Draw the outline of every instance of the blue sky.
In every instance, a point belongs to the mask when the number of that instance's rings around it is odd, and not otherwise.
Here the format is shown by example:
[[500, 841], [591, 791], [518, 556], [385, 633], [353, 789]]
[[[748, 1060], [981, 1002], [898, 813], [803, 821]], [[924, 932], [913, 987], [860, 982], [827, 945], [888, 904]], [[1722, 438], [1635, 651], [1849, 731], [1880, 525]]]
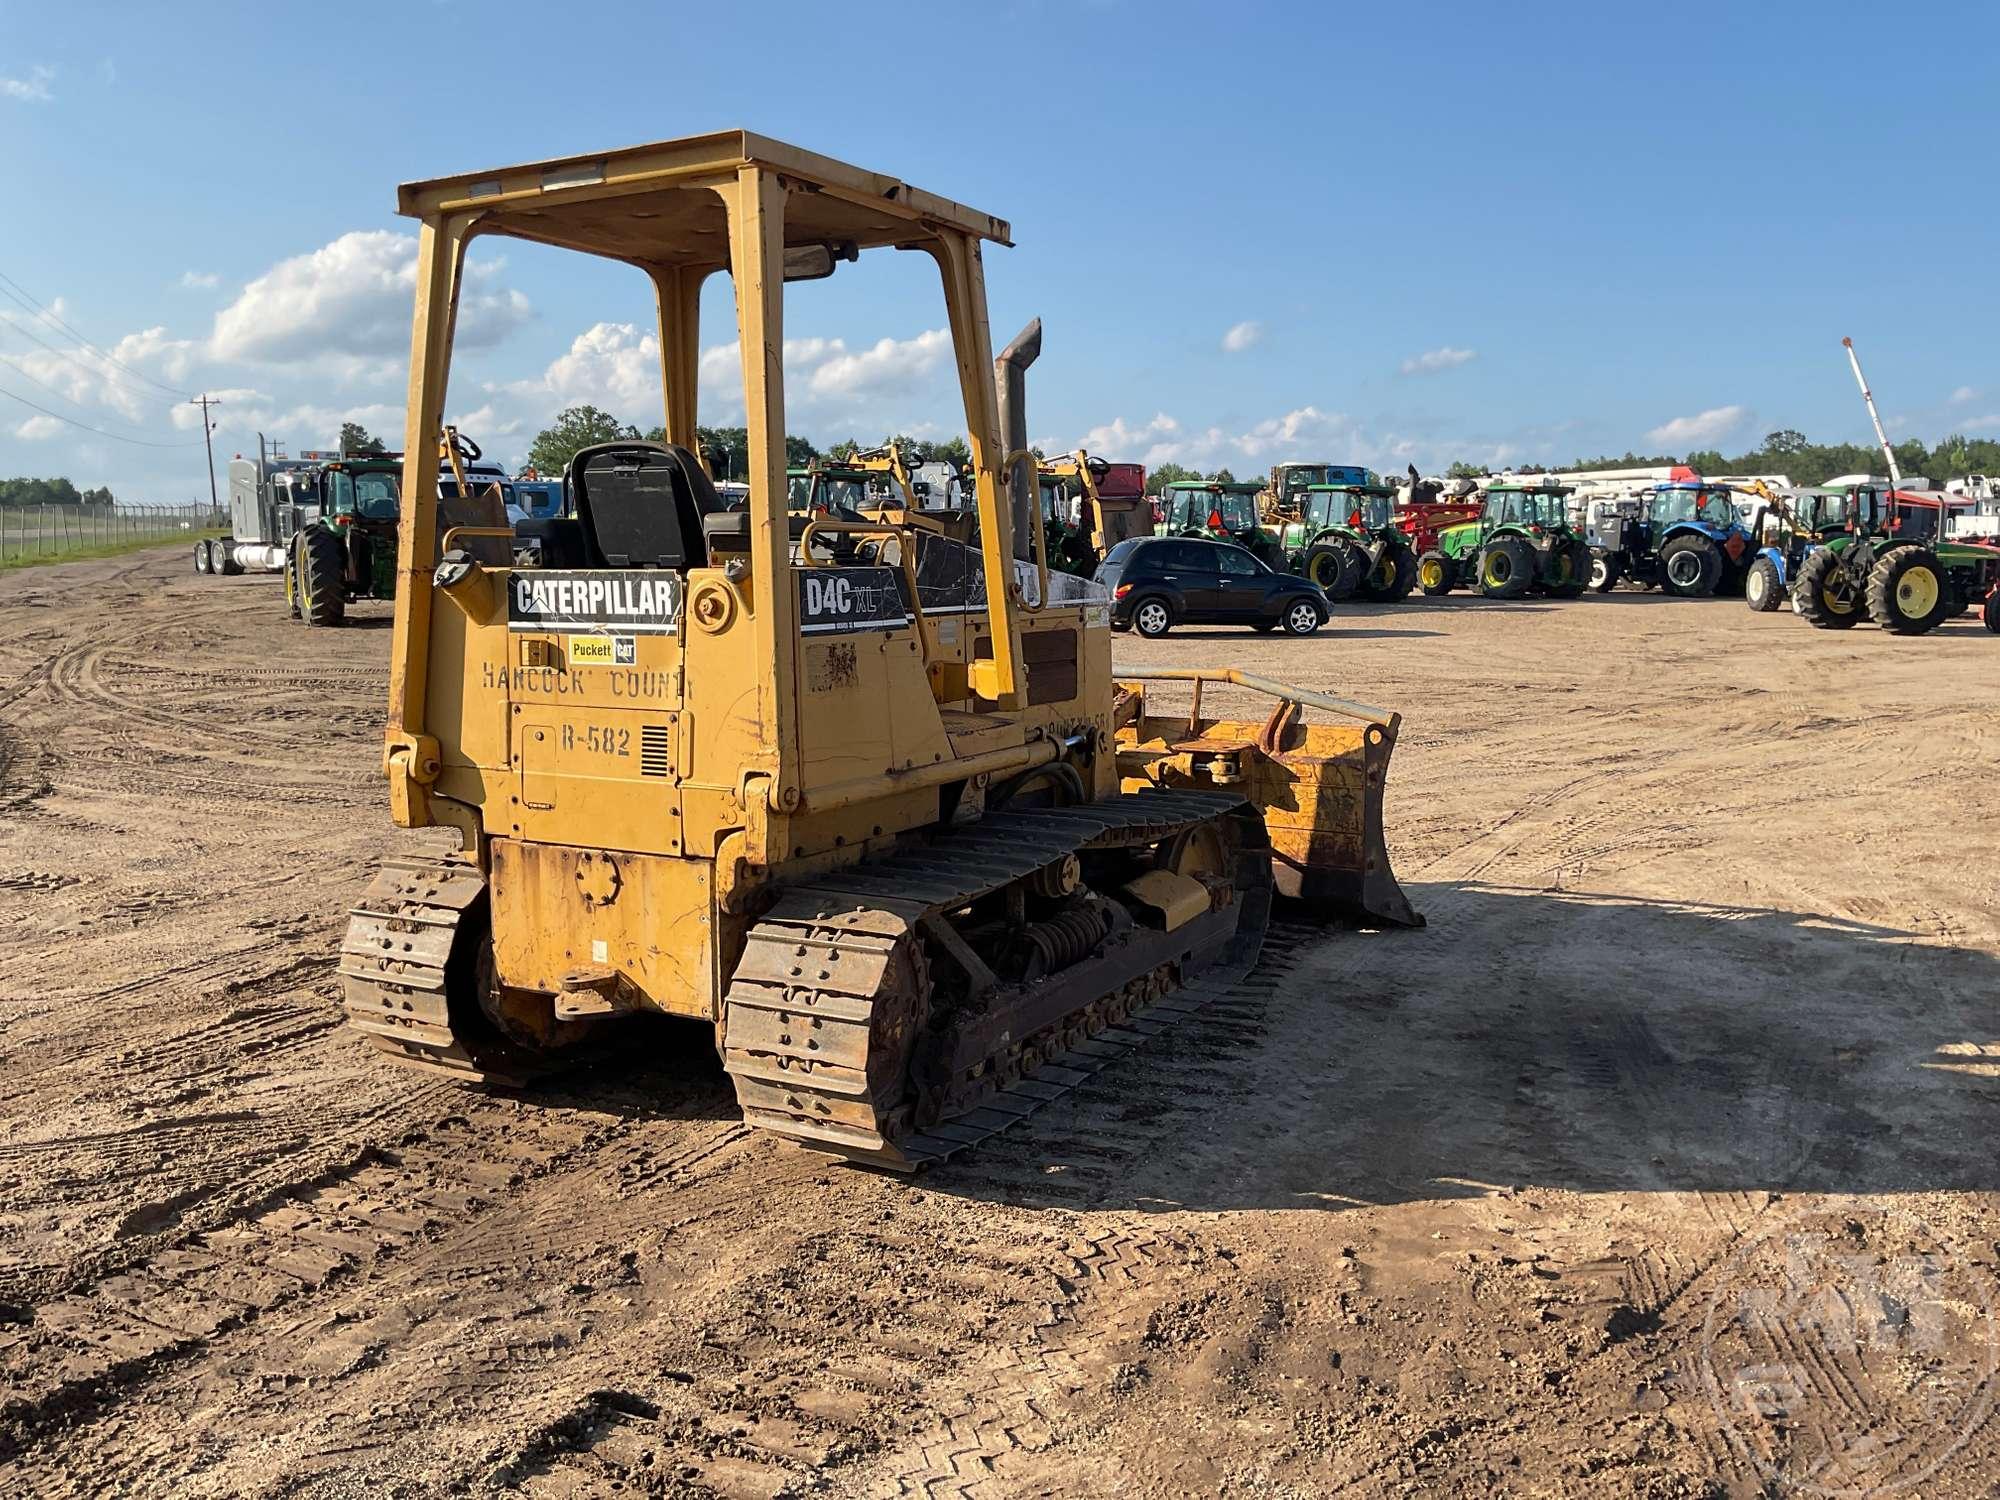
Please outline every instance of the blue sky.
[[[1562, 461], [1586, 452], [1745, 446], [1775, 426], [1860, 441], [1868, 427], [1838, 342], [1854, 336], [1894, 435], [2000, 434], [1991, 60], [2000, 27], [1993, 5], [1540, 6], [1059, 3], [677, 5], [40, 5], [0, 0], [0, 273], [118, 361], [113, 367], [0, 296], [0, 387], [56, 415], [0, 398], [0, 475], [62, 473], [143, 499], [174, 500], [206, 488], [194, 415], [172, 393], [221, 391], [224, 453], [270, 431], [297, 448], [328, 442], [343, 415], [399, 433], [409, 303], [410, 225], [392, 213], [397, 181], [740, 125], [898, 176], [1012, 220], [1018, 245], [987, 258], [996, 342], [1037, 313], [1047, 334], [1029, 397], [1035, 438], [1127, 458], [1254, 470], [1289, 456], [1402, 463]], [[463, 328], [451, 410], [489, 448], [512, 459], [566, 401], [589, 400], [650, 425], [648, 297], [631, 272], [489, 240]], [[884, 254], [792, 296], [787, 318], [791, 426], [820, 441], [958, 428], [938, 297], [924, 261]], [[736, 418], [726, 354], [711, 361], [704, 420]], [[726, 344], [731, 330], [721, 288], [706, 310], [705, 347]]]

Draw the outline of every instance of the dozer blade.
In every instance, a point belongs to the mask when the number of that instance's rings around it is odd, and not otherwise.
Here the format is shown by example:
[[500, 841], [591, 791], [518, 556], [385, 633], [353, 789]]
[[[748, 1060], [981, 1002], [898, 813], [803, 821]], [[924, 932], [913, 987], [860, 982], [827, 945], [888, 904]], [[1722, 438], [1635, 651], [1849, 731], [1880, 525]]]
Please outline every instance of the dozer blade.
[[[1115, 748], [1123, 787], [1128, 791], [1157, 787], [1240, 791], [1262, 814], [1269, 834], [1276, 891], [1318, 915], [1417, 927], [1425, 925], [1393, 875], [1383, 830], [1383, 792], [1401, 717], [1232, 670], [1145, 669], [1122, 673]], [[1200, 690], [1204, 682], [1225, 683], [1272, 695], [1280, 701], [1263, 723], [1203, 717]], [[1145, 681], [1191, 681], [1194, 703], [1185, 715], [1147, 711]], [[1305, 724], [1301, 705], [1324, 707], [1340, 717], [1337, 723]]]

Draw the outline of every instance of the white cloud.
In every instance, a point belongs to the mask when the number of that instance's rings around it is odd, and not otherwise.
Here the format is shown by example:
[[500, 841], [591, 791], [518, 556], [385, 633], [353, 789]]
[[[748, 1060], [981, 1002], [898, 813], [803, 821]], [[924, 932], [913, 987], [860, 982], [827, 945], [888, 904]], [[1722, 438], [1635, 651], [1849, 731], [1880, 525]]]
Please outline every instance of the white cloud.
[[219, 285], [220, 277], [218, 273], [187, 270], [181, 276], [179, 284], [183, 289], [213, 289]]
[[[211, 398], [211, 419], [219, 424], [227, 421], [241, 429], [254, 429], [260, 421], [269, 421], [275, 410], [273, 399], [262, 391], [245, 387], [211, 387], [204, 392]], [[190, 401], [172, 408], [168, 417], [175, 428], [198, 434], [201, 430], [202, 409]], [[316, 446], [310, 442], [299, 446]]]
[[53, 98], [48, 86], [56, 74], [52, 68], [42, 65], [35, 65], [26, 78], [0, 77], [0, 95], [22, 102], [47, 102]]
[[[875, 435], [892, 430], [923, 435], [933, 384], [955, 388], [949, 332], [933, 328], [906, 339], [884, 338], [857, 350], [836, 336], [787, 339], [784, 346], [788, 425], [792, 431], [817, 436]], [[484, 404], [464, 415], [465, 426], [481, 440], [532, 435], [565, 406], [592, 404], [644, 429], [661, 421], [659, 345], [655, 334], [631, 323], [602, 322], [585, 329], [538, 377], [484, 385]], [[703, 421], [728, 424], [743, 419], [739, 345], [733, 339], [701, 350], [697, 374]]]
[[1979, 395], [1977, 390], [1969, 386], [1961, 386], [1954, 390], [1949, 398], [1949, 403], [1953, 405], [1963, 405], [1977, 400]]
[[1258, 420], [1196, 427], [1162, 411], [1142, 422], [1115, 417], [1074, 436], [1059, 433], [1034, 439], [1045, 452], [1066, 451], [1080, 445], [1109, 460], [1142, 462], [1150, 466], [1173, 462], [1208, 473], [1225, 466], [1244, 479], [1282, 460], [1319, 460], [1362, 464], [1394, 476], [1413, 463], [1424, 473], [1440, 473], [1447, 463], [1461, 458], [1497, 469], [1510, 464], [1555, 462], [1576, 452], [1581, 424], [1569, 422], [1493, 435], [1425, 423], [1406, 431], [1307, 404]]
[[[218, 454], [227, 442], [254, 448], [255, 434], [261, 433], [295, 453], [304, 449], [334, 447], [343, 422], [357, 421], [393, 448], [402, 446], [404, 407], [388, 401], [369, 401], [342, 405], [285, 397], [249, 388], [224, 388], [210, 391], [216, 402], [211, 417], [230, 436], [217, 438]], [[172, 413], [175, 428], [199, 436], [201, 424], [200, 407], [189, 407]], [[484, 430], [469, 426], [468, 433], [484, 442]]]
[[1464, 365], [1477, 357], [1475, 350], [1445, 346], [1403, 359], [1399, 372], [1405, 376], [1431, 374]]
[[[247, 284], [235, 300], [216, 314], [209, 349], [214, 358], [267, 364], [348, 362], [347, 373], [354, 374], [354, 362], [395, 358], [408, 350], [417, 248], [416, 237], [389, 231], [353, 231], [310, 253], [287, 259]], [[527, 298], [516, 290], [489, 287], [499, 265], [468, 266], [460, 293], [455, 345], [461, 348], [491, 346], [533, 315]]]
[[520, 394], [552, 397], [556, 408], [577, 404], [594, 404], [633, 421], [643, 407], [652, 422], [651, 412], [660, 405], [659, 346], [656, 337], [633, 324], [600, 322], [575, 337], [569, 350], [547, 365], [539, 380], [516, 382], [509, 388]]
[[401, 447], [405, 407], [395, 404], [377, 402], [343, 406], [334, 406], [306, 403], [276, 414], [271, 420], [272, 426], [290, 435], [295, 449], [301, 447], [331, 447], [337, 441], [342, 424], [349, 421], [357, 422], [393, 448]]
[[63, 433], [66, 424], [51, 416], [37, 414], [20, 423], [13, 429], [15, 436], [24, 440], [37, 441], [55, 437]]
[[1169, 414], [1159, 413], [1144, 423], [1128, 423], [1120, 416], [1090, 429], [1073, 442], [1042, 442], [1045, 451], [1066, 451], [1080, 445], [1108, 459], [1156, 464], [1172, 462], [1207, 470], [1227, 466], [1238, 472], [1293, 457], [1381, 463], [1399, 455], [1407, 445], [1398, 440], [1370, 438], [1350, 417], [1308, 405], [1248, 424], [1190, 429]]
[[[824, 341], [824, 348], [813, 351], [818, 362], [807, 379], [808, 402], [911, 390], [935, 372], [953, 355], [950, 335], [945, 329], [932, 329], [904, 341], [884, 337], [865, 350], [851, 354], [840, 339]], [[799, 360], [788, 343], [786, 358], [788, 372], [813, 359]]]
[[[0, 312], [0, 322], [42, 342], [8, 357], [34, 380], [80, 406], [106, 408], [128, 422], [149, 421], [170, 398], [140, 376], [175, 384], [186, 374], [193, 346], [189, 341], [172, 339], [162, 325], [122, 337], [107, 349], [108, 358], [75, 344], [51, 322], [31, 318], [26, 313]], [[48, 305], [52, 316], [69, 322], [73, 313], [59, 297]]]
[[1238, 353], [1246, 351], [1262, 341], [1265, 326], [1260, 322], [1247, 320], [1234, 325], [1226, 331], [1221, 340], [1221, 349], [1227, 353]]
[[1095, 454], [1148, 453], [1177, 442], [1182, 430], [1177, 420], [1162, 411], [1145, 423], [1129, 424], [1121, 417], [1114, 417], [1111, 422], [1093, 427], [1075, 442], [1066, 444], [1048, 440], [1036, 443], [1046, 452], [1071, 451], [1080, 446]]
[[1695, 415], [1674, 418], [1648, 431], [1645, 439], [1654, 446], [1676, 451], [1715, 443], [1740, 430], [1752, 414], [1740, 403], [1705, 410]]

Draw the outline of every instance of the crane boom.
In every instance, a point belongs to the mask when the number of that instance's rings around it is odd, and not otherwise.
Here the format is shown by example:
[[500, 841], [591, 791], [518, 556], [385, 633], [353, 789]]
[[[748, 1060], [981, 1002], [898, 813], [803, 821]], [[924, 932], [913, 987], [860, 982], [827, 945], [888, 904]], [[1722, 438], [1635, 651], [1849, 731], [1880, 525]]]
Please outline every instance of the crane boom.
[[1886, 436], [1870, 390], [1865, 380], [1851, 338], [1843, 337], [1842, 343], [1847, 352], [1853, 372], [1860, 387], [1877, 437], [1888, 464], [1892, 485], [1901, 488], [1901, 475], [1893, 450]]

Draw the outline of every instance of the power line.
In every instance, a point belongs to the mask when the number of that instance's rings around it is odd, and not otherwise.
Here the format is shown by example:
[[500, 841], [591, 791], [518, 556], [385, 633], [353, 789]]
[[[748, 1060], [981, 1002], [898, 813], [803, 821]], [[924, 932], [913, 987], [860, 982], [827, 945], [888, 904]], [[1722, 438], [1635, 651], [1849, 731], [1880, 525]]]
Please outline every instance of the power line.
[[61, 328], [84, 347], [89, 349], [114, 366], [168, 394], [180, 398], [186, 394], [155, 380], [141, 371], [125, 365], [91, 342], [52, 311], [42, 306], [27, 290], [0, 271], [0, 281], [14, 290], [8, 294], [17, 301], [21, 301], [39, 316]]
[[[0, 354], [0, 364], [4, 364], [21, 376], [80, 410], [90, 410], [87, 406], [56, 387], [41, 379], [25, 368]], [[108, 418], [135, 431], [148, 431], [142, 424], [132, 422], [122, 417]]]
[[18, 402], [44, 415], [98, 436], [138, 446], [162, 449], [176, 449], [196, 446], [196, 443], [162, 443], [133, 438], [92, 427], [44, 407], [1, 387], [0, 395]]
[[[26, 337], [64, 362], [94, 379], [103, 380], [121, 387], [137, 398], [149, 401], [158, 401], [157, 397], [122, 380], [115, 371], [99, 368], [82, 360], [73, 352], [50, 343], [32, 329], [17, 322], [10, 316], [0, 317], [0, 325]], [[13, 295], [0, 288], [0, 294]]]

